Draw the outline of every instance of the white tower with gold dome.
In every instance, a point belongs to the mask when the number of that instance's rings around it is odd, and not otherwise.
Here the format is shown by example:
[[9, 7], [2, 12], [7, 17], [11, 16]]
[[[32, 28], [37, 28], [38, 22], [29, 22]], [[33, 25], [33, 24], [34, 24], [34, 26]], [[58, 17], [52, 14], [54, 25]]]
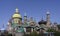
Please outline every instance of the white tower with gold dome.
[[20, 14], [19, 15], [19, 11], [17, 7], [16, 10], [12, 17], [13, 21], [13, 23], [17, 24], [21, 24], [22, 22], [22, 18]]

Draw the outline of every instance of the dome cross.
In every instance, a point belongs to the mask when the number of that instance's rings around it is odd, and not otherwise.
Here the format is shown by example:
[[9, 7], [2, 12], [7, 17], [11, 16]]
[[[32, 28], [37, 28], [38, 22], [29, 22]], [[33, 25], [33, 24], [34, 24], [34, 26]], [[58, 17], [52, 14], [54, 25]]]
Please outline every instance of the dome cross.
[[17, 13], [19, 9], [18, 8], [14, 9], [16, 10]]

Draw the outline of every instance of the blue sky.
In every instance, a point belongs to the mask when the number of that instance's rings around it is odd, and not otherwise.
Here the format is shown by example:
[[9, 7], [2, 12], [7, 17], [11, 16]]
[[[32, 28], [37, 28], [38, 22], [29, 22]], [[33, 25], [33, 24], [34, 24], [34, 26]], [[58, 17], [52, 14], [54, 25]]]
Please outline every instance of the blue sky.
[[2, 28], [3, 23], [6, 28], [6, 23], [7, 25], [8, 21], [15, 12], [15, 9], [18, 8], [22, 17], [23, 18], [25, 11], [27, 14], [28, 18], [33, 17], [35, 19], [37, 20], [35, 21], [40, 21], [42, 18], [43, 15], [43, 19], [46, 20], [46, 13], [49, 9], [50, 15], [50, 19], [52, 23], [55, 22], [60, 23], [60, 0], [0, 0], [0, 28]]

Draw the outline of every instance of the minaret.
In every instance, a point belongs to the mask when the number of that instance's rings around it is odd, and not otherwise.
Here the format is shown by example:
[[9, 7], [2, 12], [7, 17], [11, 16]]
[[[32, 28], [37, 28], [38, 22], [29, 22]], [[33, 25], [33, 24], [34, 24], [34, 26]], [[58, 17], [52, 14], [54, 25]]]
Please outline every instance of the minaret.
[[27, 22], [27, 16], [25, 11], [24, 18], [24, 24], [28, 23]]
[[2, 28], [1, 30], [5, 30], [4, 25], [3, 23]]
[[46, 17], [47, 25], [46, 23], [47, 27], [50, 27], [50, 13], [51, 12], [47, 11]]

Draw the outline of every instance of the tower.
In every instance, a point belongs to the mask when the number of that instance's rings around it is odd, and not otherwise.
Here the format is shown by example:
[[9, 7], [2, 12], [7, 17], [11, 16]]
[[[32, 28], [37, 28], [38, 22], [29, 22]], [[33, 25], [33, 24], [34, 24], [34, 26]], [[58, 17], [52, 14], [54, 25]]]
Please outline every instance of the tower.
[[50, 13], [51, 12], [47, 11], [46, 17], [47, 25], [46, 23], [47, 27], [50, 27]]
[[35, 23], [33, 19], [33, 17], [31, 17], [30, 20], [30, 25], [33, 26], [35, 25]]
[[12, 22], [15, 24], [21, 24], [22, 22], [22, 18], [20, 14], [19, 13], [18, 8], [16, 8], [16, 10], [12, 17]]
[[27, 16], [25, 11], [24, 18], [24, 24], [28, 23], [27, 22]]
[[[8, 32], [12, 34], [14, 36], [14, 35], [17, 36], [22, 36], [24, 31], [24, 29], [22, 25], [22, 18], [18, 10], [18, 8], [16, 8], [16, 10], [14, 14], [13, 13], [12, 18], [13, 19], [9, 20], [7, 27], [8, 26], [7, 28]], [[18, 33], [15, 32], [20, 32]]]
[[7, 29], [5, 29], [9, 32], [7, 33], [12, 33], [13, 27], [12, 29], [11, 24], [10, 20], [7, 24]]

